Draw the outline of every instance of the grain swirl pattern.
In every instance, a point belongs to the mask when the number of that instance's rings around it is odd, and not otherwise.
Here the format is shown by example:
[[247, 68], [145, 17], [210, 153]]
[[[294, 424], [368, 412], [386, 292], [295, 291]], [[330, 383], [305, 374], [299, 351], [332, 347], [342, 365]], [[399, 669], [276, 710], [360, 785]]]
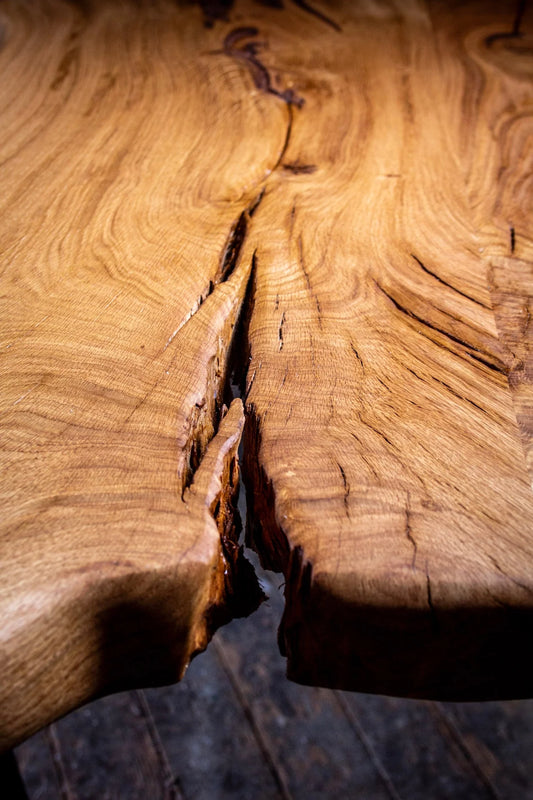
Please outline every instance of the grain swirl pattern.
[[177, 679], [218, 624], [253, 607], [260, 595], [238, 552], [233, 508], [243, 416], [237, 400], [225, 417], [231, 361], [241, 365], [245, 411], [244, 458], [249, 504], [249, 539], [268, 563], [286, 574], [286, 609], [279, 636], [291, 679], [314, 684], [406, 695], [461, 698], [531, 694], [533, 565], [531, 298], [532, 19], [529, 4], [400, 0], [175, 3], [120, 0], [5, 2], [0, 6], [0, 209], [0, 418], [3, 699], [1, 742], [6, 747], [88, 698], [117, 688]]
[[247, 382], [248, 431], [245, 450], [250, 478], [251, 540], [267, 563], [286, 573], [286, 610], [279, 637], [291, 678], [307, 683], [387, 693], [456, 698], [527, 695], [531, 692], [533, 580], [533, 500], [530, 475], [531, 389], [529, 306], [531, 294], [530, 142], [533, 131], [531, 65], [526, 29], [512, 36], [514, 18], [509, 8], [483, 3], [331, 3], [340, 33], [290, 9], [306, 47], [295, 48], [285, 28], [268, 33], [276, 55], [304, 102], [294, 119], [284, 162], [314, 169], [279, 172], [262, 204], [249, 245], [255, 252], [254, 306], [248, 332], [251, 358]]
[[[203, 648], [217, 623], [255, 608], [261, 594], [232, 541], [238, 534], [232, 508], [243, 414], [235, 406], [224, 420], [224, 404], [230, 402], [228, 354], [249, 279], [250, 263], [241, 263], [234, 230], [256, 204], [262, 178], [276, 159], [286, 133], [261, 97], [242, 97], [240, 74], [204, 30], [199, 12], [169, 3], [85, 2], [3, 3], [0, 179], [2, 188], [0, 352], [1, 542], [2, 685], [0, 739], [4, 748], [88, 698], [127, 685], [168, 682], [181, 677], [192, 654]], [[259, 151], [255, 144], [259, 130], [265, 143]]]

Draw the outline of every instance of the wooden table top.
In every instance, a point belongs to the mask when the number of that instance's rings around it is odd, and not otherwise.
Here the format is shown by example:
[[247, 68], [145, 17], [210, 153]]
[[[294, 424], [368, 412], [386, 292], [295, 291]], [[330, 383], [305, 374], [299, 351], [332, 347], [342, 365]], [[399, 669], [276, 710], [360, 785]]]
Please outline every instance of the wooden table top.
[[[242, 470], [248, 498], [247, 540], [266, 565], [284, 573], [286, 602], [279, 639], [293, 681], [395, 695], [463, 699], [529, 696], [533, 686], [533, 366], [531, 358], [533, 277], [533, 12], [526, 3], [360, 0], [203, 3], [44, 0], [31, 4], [12, 1], [0, 6], [0, 282], [0, 591], [1, 635], [0, 743], [6, 747], [91, 697], [123, 688], [176, 681], [219, 624], [257, 608], [262, 592], [238, 542], [240, 525], [234, 511], [243, 428]], [[242, 397], [232, 400], [232, 375]]]

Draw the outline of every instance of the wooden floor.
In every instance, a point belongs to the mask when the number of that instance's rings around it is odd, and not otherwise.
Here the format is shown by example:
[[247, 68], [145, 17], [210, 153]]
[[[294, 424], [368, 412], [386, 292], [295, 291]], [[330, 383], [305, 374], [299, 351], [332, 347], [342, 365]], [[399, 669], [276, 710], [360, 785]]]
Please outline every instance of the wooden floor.
[[257, 613], [220, 630], [206, 651], [196, 658], [182, 683], [172, 687], [129, 692], [102, 699], [75, 712], [31, 738], [15, 751], [30, 799], [58, 798], [62, 800], [186, 798], [190, 800], [304, 798], [358, 798], [382, 800], [440, 800], [533, 799], [533, 700], [463, 704], [413, 701], [303, 687], [286, 681], [284, 661], [276, 650], [275, 635], [283, 603], [279, 575], [263, 573], [270, 600]]

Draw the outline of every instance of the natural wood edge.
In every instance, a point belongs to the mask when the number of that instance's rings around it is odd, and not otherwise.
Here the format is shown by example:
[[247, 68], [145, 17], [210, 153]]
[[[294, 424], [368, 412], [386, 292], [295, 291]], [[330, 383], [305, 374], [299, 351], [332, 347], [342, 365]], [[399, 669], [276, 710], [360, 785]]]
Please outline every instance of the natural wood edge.
[[[238, 449], [244, 420], [241, 401], [235, 399], [211, 442], [182, 503], [190, 525], [203, 525], [192, 553], [187, 554], [187, 570], [180, 570], [180, 563], [169, 564], [147, 574], [135, 569], [112, 580], [101, 580], [90, 589], [64, 599], [53, 620], [67, 639], [65, 654], [57, 653], [55, 660], [43, 656], [41, 670], [52, 675], [47, 695], [37, 700], [26, 684], [25, 651], [18, 650], [11, 655], [5, 676], [9, 695], [3, 698], [0, 734], [0, 750], [8, 750], [48, 723], [89, 699], [130, 687], [171, 683], [182, 678], [191, 659], [206, 647], [215, 630], [235, 616], [244, 616], [255, 610], [264, 597], [251, 566], [245, 559], [237, 542], [240, 525], [235, 507], [238, 490]], [[78, 664], [70, 657], [81, 641], [89, 644], [87, 658]]]
[[[264, 597], [251, 566], [244, 558], [237, 541], [241, 527], [236, 508], [239, 480], [238, 451], [244, 420], [241, 400], [233, 401], [228, 412], [223, 400], [229, 400], [230, 347], [248, 284], [250, 265], [239, 261], [198, 308], [171, 344], [169, 357], [179, 363], [188, 358], [197, 365], [194, 381], [175, 396], [179, 409], [191, 409], [175, 436], [177, 485], [172, 500], [172, 518], [147, 507], [141, 536], [137, 525], [119, 508], [116, 522], [105, 521], [109, 541], [129, 530], [144, 551], [127, 553], [118, 561], [88, 563], [83, 570], [62, 564], [61, 587], [48, 585], [45, 591], [34, 585], [34, 597], [25, 592], [18, 602], [27, 605], [3, 627], [2, 685], [0, 689], [0, 750], [9, 749], [46, 724], [95, 697], [126, 688], [166, 684], [181, 679], [192, 657], [205, 648], [218, 626], [255, 610]], [[145, 403], [127, 420], [132, 432], [140, 431], [135, 448], [143, 450], [143, 423], [151, 414]], [[173, 388], [162, 383], [150, 396], [151, 408], [157, 410], [161, 401]], [[185, 550], [180, 541], [180, 531], [188, 537], [195, 531], [194, 545]], [[198, 341], [198, 353], [185, 348], [188, 341]]]
[[242, 547], [238, 542], [241, 524], [236, 505], [239, 488], [238, 450], [244, 425], [243, 402], [237, 398], [232, 403], [195, 476], [195, 480], [184, 496], [184, 500], [191, 510], [191, 514], [204, 518], [206, 527], [217, 533], [220, 542], [218, 555], [214, 565], [209, 600], [203, 605], [207, 610], [198, 615], [197, 627], [192, 634], [189, 649], [192, 657], [205, 648], [217, 628], [235, 618], [247, 616], [256, 610], [265, 597], [258, 582], [254, 569], [244, 556]]
[[[533, 690], [533, 635], [533, 610], [527, 600], [521, 605], [516, 598], [514, 604], [496, 603], [490, 591], [497, 587], [485, 586], [487, 575], [479, 575], [479, 587], [488, 591], [483, 601], [483, 591], [473, 603], [461, 595], [460, 586], [449, 594], [458, 600], [452, 605], [441, 604], [433, 595], [451, 588], [426, 576], [426, 604], [400, 603], [402, 591], [407, 599], [413, 583], [413, 575], [394, 575], [400, 600], [394, 605], [380, 606], [377, 594], [366, 603], [352, 596], [350, 589], [359, 582], [356, 574], [348, 573], [345, 577], [318, 573], [302, 547], [294, 544], [279, 517], [279, 506], [274, 486], [261, 465], [261, 426], [253, 405], [249, 405], [245, 431], [244, 468], [248, 505], [247, 543], [257, 552], [263, 567], [283, 573], [285, 580], [285, 607], [278, 633], [279, 650], [287, 659], [287, 678], [305, 685], [402, 697], [463, 701], [527, 698]], [[381, 585], [391, 584], [392, 576], [382, 575]]]

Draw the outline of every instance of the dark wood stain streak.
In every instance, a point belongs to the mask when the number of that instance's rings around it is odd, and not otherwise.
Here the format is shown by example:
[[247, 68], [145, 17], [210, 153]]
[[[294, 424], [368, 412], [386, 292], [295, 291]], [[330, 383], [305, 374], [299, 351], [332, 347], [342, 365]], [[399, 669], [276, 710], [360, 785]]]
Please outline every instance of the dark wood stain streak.
[[[225, 38], [223, 44], [223, 51], [228, 56], [245, 62], [248, 68], [255, 86], [260, 90], [280, 98], [290, 106], [302, 107], [305, 101], [291, 89], [280, 91], [273, 86], [272, 79], [269, 71], [259, 59], [258, 55], [260, 48], [260, 42], [249, 42], [239, 45], [244, 40], [258, 36], [259, 30], [252, 26], [234, 28]], [[283, 157], [285, 150], [279, 160]]]
[[[422, 318], [410, 310], [406, 308], [396, 300], [379, 284], [373, 280], [377, 288], [387, 297], [397, 310], [428, 328], [444, 336], [455, 343], [466, 349], [466, 355], [485, 366], [491, 370], [507, 377], [508, 372], [504, 365], [496, 364], [492, 361], [488, 360], [490, 356], [479, 349], [447, 331]], [[423, 331], [419, 331], [423, 335], [427, 336]]]
[[296, 207], [295, 203], [294, 203], [291, 209], [290, 218], [290, 231], [292, 237], [294, 226], [294, 224], [296, 211]]
[[509, 31], [498, 32], [490, 35], [484, 40], [487, 47], [493, 47], [494, 43], [500, 40], [519, 38], [523, 36], [523, 33], [521, 29], [523, 18], [526, 10], [527, 0], [518, 0], [514, 17], [511, 30]]
[[73, 47], [65, 53], [58, 66], [55, 78], [50, 85], [50, 89], [55, 91], [59, 89], [68, 76], [72, 66], [78, 58], [79, 54], [79, 47]]
[[316, 165], [310, 164], [302, 164], [298, 161], [281, 164], [283, 169], [297, 175], [304, 174], [313, 174], [317, 169]]
[[343, 31], [339, 24], [322, 12], [313, 7], [305, 0], [292, 0], [295, 5], [296, 5], [304, 11], [314, 16], [339, 33]]
[[94, 94], [87, 109], [82, 116], [89, 118], [100, 105], [106, 96], [113, 88], [116, 84], [116, 77], [112, 74], [106, 74], [104, 77], [101, 85]]
[[416, 125], [415, 117], [415, 113], [412, 95], [411, 82], [408, 74], [404, 73], [401, 77], [401, 87], [407, 119], [411, 125]]
[[516, 240], [515, 228], [511, 226], [510, 231], [510, 248], [512, 255], [515, 252]]
[[350, 492], [350, 485], [347, 479], [345, 471], [341, 464], [337, 461], [337, 466], [340, 472], [342, 478], [344, 490], [344, 495], [343, 499], [345, 510], [346, 516], [350, 518], [349, 500], [348, 500]]
[[424, 272], [435, 279], [443, 285], [452, 290], [466, 299], [490, 311], [492, 311], [491, 307], [463, 292], [447, 282], [441, 277], [427, 267], [415, 254], [411, 253], [411, 256], [417, 263]]

